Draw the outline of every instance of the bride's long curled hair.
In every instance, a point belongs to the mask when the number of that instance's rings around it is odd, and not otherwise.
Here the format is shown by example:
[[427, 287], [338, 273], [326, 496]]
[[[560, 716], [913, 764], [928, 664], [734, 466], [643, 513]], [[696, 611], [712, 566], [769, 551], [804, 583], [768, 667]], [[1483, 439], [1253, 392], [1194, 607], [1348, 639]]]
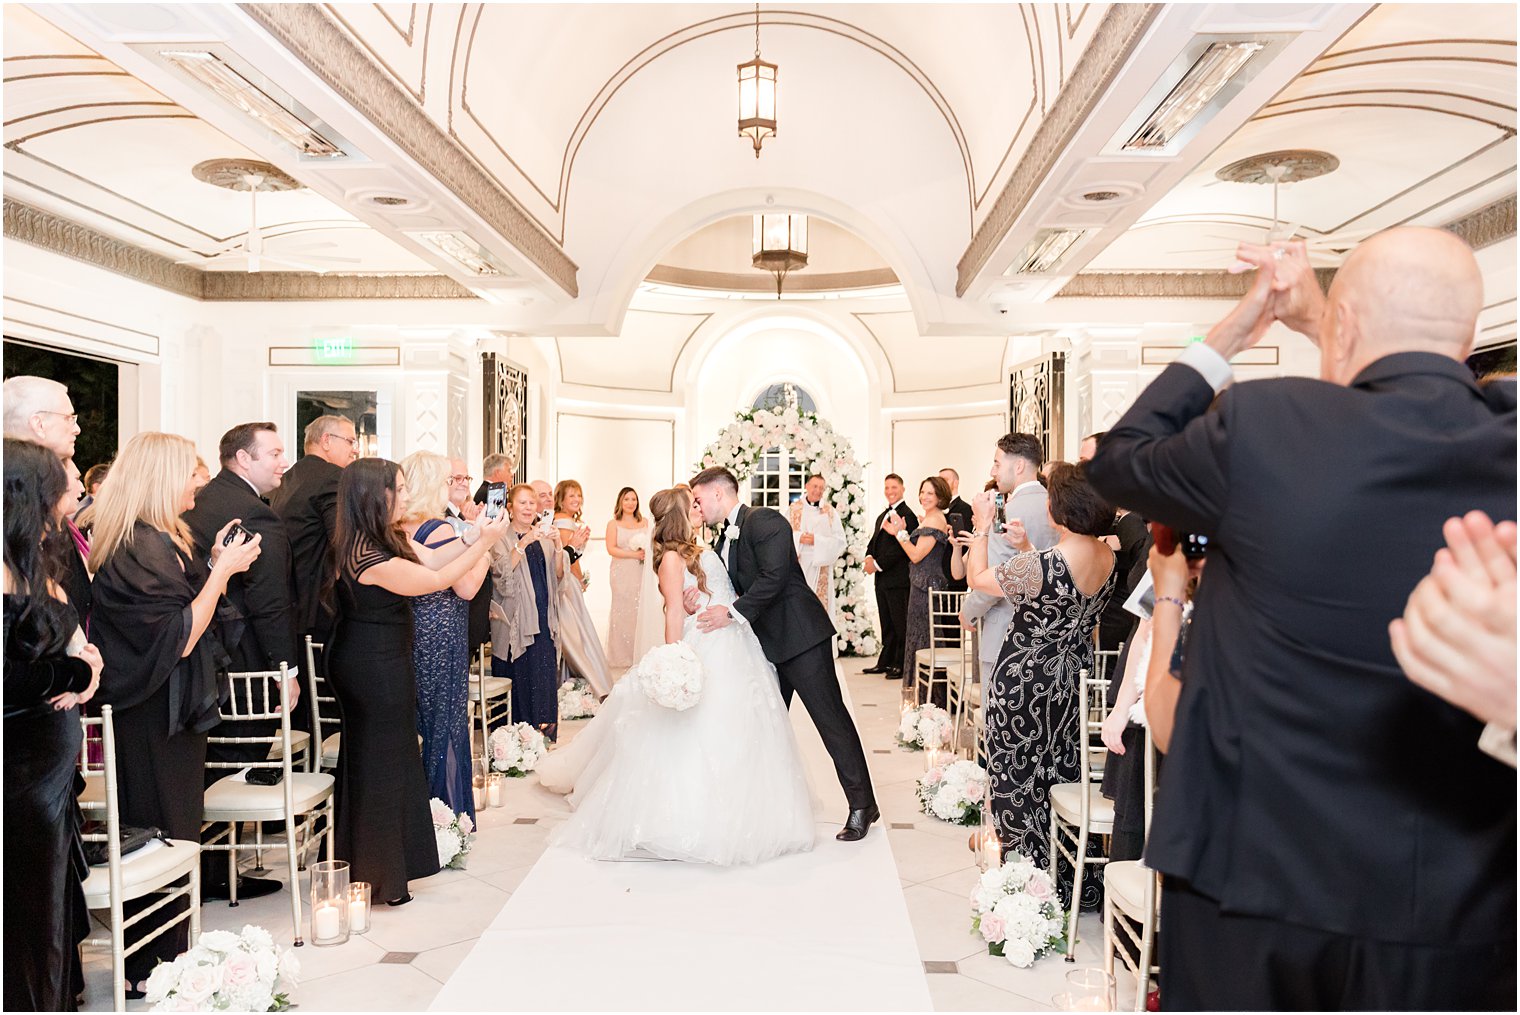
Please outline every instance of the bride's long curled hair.
[[692, 502], [690, 492], [680, 487], [659, 491], [650, 498], [649, 507], [654, 521], [651, 543], [655, 569], [667, 551], [678, 553], [685, 562], [688, 571], [695, 576], [700, 590], [705, 594], [710, 593], [700, 561], [702, 547], [696, 540], [690, 518]]

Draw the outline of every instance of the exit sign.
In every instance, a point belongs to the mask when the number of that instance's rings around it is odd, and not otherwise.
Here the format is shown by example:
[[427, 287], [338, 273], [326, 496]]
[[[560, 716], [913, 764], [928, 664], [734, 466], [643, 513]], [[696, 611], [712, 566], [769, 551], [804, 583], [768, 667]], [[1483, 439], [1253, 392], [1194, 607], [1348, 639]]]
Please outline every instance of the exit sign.
[[314, 358], [319, 362], [345, 362], [351, 360], [354, 355], [354, 350], [352, 338], [348, 336], [339, 336], [335, 337], [326, 337], [314, 340], [313, 347]]

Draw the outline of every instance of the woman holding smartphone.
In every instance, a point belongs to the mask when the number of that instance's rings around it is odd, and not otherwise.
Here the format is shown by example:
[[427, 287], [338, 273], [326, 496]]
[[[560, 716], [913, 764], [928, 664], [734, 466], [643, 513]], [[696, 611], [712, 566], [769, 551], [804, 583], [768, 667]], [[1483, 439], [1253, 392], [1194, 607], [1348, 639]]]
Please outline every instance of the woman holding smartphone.
[[336, 776], [337, 856], [350, 862], [352, 879], [370, 882], [374, 899], [398, 906], [411, 900], [407, 881], [437, 873], [439, 860], [429, 805], [428, 782], [418, 745], [417, 690], [413, 653], [414, 627], [411, 599], [451, 588], [468, 576], [507, 528], [504, 520], [480, 519], [478, 528], [436, 547], [410, 540], [401, 526], [410, 504], [406, 479], [396, 462], [366, 457], [343, 468], [337, 494], [336, 552], [337, 625], [329, 645], [329, 677], [342, 710], [344, 724]]
[[510, 529], [493, 554], [492, 665], [494, 675], [511, 680], [512, 718], [538, 727], [551, 742], [557, 737], [558, 707], [558, 673], [556, 640], [559, 630], [558, 584], [566, 575], [566, 563], [552, 519], [539, 519], [536, 491], [522, 483], [509, 492]]

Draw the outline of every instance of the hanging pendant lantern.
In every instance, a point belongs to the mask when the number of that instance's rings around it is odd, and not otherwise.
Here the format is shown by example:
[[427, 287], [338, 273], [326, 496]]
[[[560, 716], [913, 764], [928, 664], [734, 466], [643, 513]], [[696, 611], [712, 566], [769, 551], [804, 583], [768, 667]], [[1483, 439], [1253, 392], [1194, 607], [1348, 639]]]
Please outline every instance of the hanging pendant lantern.
[[752, 266], [772, 273], [776, 277], [777, 299], [781, 298], [784, 279], [789, 272], [805, 268], [808, 262], [808, 216], [781, 213], [777, 214], [757, 214], [753, 216]]
[[739, 103], [738, 130], [739, 136], [749, 138], [753, 143], [755, 158], [759, 157], [764, 140], [775, 136], [777, 131], [776, 107], [777, 65], [761, 60], [759, 38], [759, 5], [755, 4], [755, 50], [753, 60], [738, 65]]

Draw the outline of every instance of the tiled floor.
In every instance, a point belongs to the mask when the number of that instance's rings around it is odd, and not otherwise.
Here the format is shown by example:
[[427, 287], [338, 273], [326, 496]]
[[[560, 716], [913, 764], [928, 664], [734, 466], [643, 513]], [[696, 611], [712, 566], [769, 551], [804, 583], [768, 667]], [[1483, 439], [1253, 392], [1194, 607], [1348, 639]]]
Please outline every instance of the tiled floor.
[[[544, 791], [532, 778], [509, 781], [504, 807], [481, 812], [479, 833], [466, 871], [448, 870], [411, 886], [415, 901], [400, 909], [377, 908], [370, 932], [336, 948], [303, 947], [297, 952], [304, 971], [296, 999], [302, 1011], [400, 1011], [425, 1009], [540, 856], [555, 825], [568, 813], [562, 798]], [[977, 872], [967, 844], [968, 830], [930, 819], [918, 810], [912, 787], [923, 766], [923, 755], [895, 748], [899, 684], [859, 673], [865, 662], [844, 659], [843, 665], [884, 819], [871, 834], [888, 836], [937, 1011], [1049, 1011], [1052, 996], [1063, 991], [1070, 965], [1053, 956], [1022, 970], [987, 954], [979, 938], [971, 933], [967, 894]], [[260, 924], [286, 944], [292, 939], [288, 897], [280, 893], [231, 908], [220, 902], [203, 908], [203, 929], [239, 928], [245, 923]], [[843, 815], [837, 782], [819, 743], [809, 741], [804, 718], [800, 740], [822, 813]], [[102, 949], [86, 951], [86, 1010], [109, 1010], [109, 955]], [[1092, 913], [1081, 918], [1078, 965], [1100, 965], [1101, 921]], [[270, 877], [286, 880], [282, 856], [266, 854]], [[1120, 970], [1120, 1002], [1132, 998], [1133, 980]], [[594, 949], [608, 944], [587, 942], [588, 969], [595, 969]], [[569, 723], [567, 735], [583, 724]]]

